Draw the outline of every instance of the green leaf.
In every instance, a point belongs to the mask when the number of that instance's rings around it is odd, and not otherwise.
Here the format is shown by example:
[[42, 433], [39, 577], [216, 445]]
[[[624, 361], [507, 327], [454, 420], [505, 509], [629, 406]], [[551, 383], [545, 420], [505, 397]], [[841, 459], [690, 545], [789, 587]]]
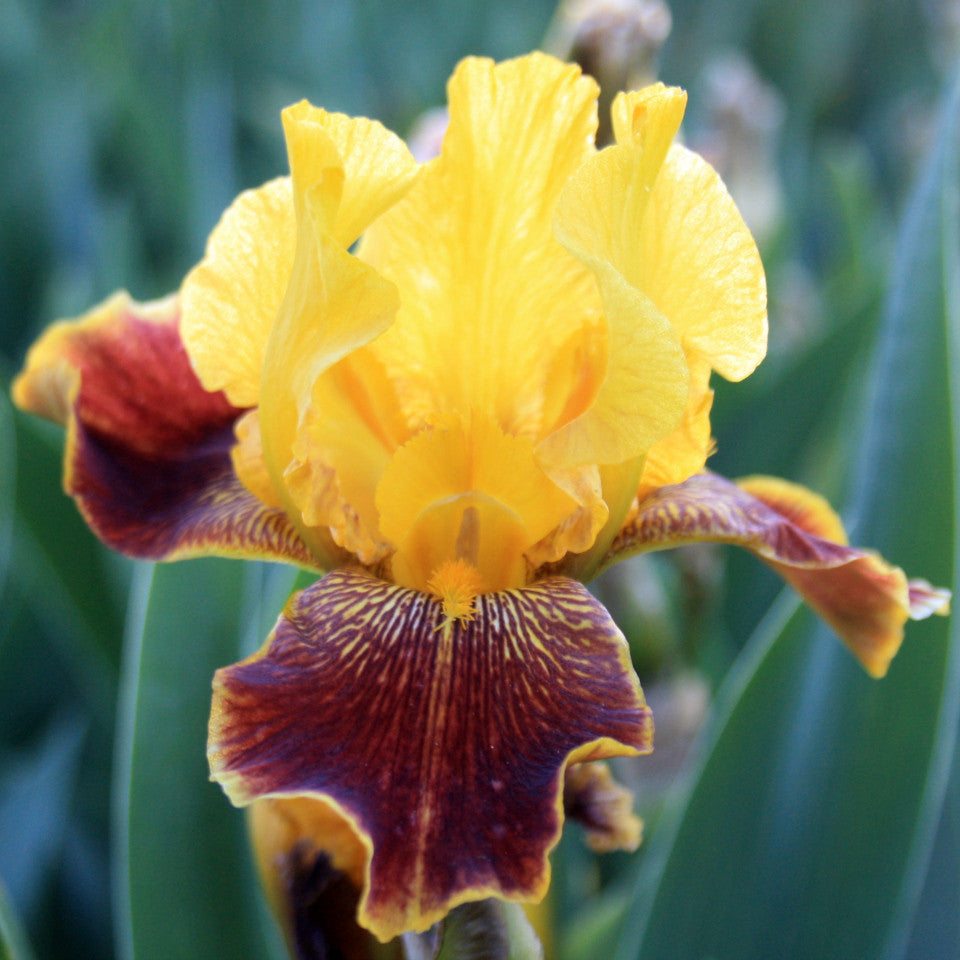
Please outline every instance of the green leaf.
[[6, 581], [11, 552], [11, 537], [15, 502], [16, 484], [16, 439], [12, 411], [7, 395], [6, 384], [0, 381], [0, 593]]
[[2, 884], [0, 884], [0, 960], [33, 960], [34, 956], [18, 919], [12, 910]]
[[60, 484], [63, 470], [63, 432], [60, 428], [23, 413], [15, 416], [17, 454], [15, 538], [8, 578], [37, 609], [39, 616], [57, 626], [57, 631], [74, 642], [78, 655], [89, 659], [90, 670], [97, 669], [112, 681], [118, 669], [117, 637], [122, 633], [124, 596], [127, 584], [125, 563], [100, 544], [86, 526], [71, 499], [65, 495]]
[[86, 724], [77, 715], [71, 714], [58, 717], [51, 722], [31, 751], [6, 755], [0, 765], [0, 876], [8, 886], [18, 910], [28, 917], [34, 916], [42, 901], [50, 875], [62, 850], [66, 826], [76, 783]]
[[120, 957], [138, 960], [219, 960], [224, 957], [255, 960], [276, 954], [276, 936], [263, 924], [263, 912], [247, 851], [243, 813], [232, 808], [218, 787], [211, 783], [205, 757], [211, 681], [214, 670], [237, 659], [239, 646], [248, 647], [270, 616], [267, 606], [277, 604], [272, 616], [279, 612], [285, 581], [287, 592], [295, 571], [275, 572], [260, 565], [214, 560], [200, 560], [138, 569], [126, 649], [118, 735], [120, 761], [116, 779], [115, 818]]
[[[768, 615], [720, 692], [712, 720], [700, 741], [699, 764], [661, 822], [643, 861], [633, 914], [624, 928], [618, 958], [904, 957], [941, 815], [960, 718], [960, 635], [941, 617], [908, 626], [906, 642], [885, 680], [872, 682], [818, 620], [788, 595]], [[859, 456], [850, 494], [852, 540], [874, 546], [912, 573], [943, 584], [953, 581], [957, 503], [955, 454], [960, 436], [953, 395], [960, 372], [957, 209], [960, 85], [946, 103], [936, 146], [903, 226], [862, 429], [849, 433], [849, 449]]]

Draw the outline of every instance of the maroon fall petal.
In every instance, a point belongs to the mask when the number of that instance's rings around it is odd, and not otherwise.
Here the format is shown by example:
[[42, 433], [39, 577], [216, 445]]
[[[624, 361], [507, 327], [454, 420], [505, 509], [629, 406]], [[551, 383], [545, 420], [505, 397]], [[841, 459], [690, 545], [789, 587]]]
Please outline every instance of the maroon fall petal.
[[230, 460], [234, 422], [242, 412], [230, 405], [222, 394], [204, 391], [193, 371], [179, 335], [179, 311], [176, 297], [142, 306], [121, 292], [78, 321], [56, 324], [37, 342], [13, 391], [19, 406], [67, 425], [64, 485], [95, 532], [108, 545], [131, 556], [150, 559], [171, 559], [206, 554], [285, 560], [304, 565], [316, 564], [283, 511], [263, 505], [236, 477]]
[[921, 581], [909, 581], [902, 570], [887, 563], [874, 552], [847, 546], [840, 521], [822, 498], [803, 487], [770, 477], [753, 477], [736, 484], [710, 473], [699, 474], [678, 485], [664, 486], [643, 500], [613, 542], [604, 566], [632, 553], [706, 541], [733, 543], [756, 553], [785, 578], [840, 636], [872, 676], [883, 676], [902, 642], [904, 622], [948, 611], [950, 593]]
[[365, 889], [359, 911], [360, 922], [384, 941], [408, 929], [424, 930], [458, 903], [492, 896], [536, 900], [549, 884], [548, 853], [558, 839], [562, 818], [563, 772], [568, 763], [650, 750], [653, 725], [622, 637], [604, 609], [580, 583], [556, 577], [522, 589], [478, 596], [473, 621], [445, 621], [438, 598], [388, 583], [355, 569], [335, 571], [293, 598], [261, 652], [216, 674], [208, 753], [213, 775], [238, 805], [266, 796], [314, 795], [329, 800], [350, 820], [368, 851]]

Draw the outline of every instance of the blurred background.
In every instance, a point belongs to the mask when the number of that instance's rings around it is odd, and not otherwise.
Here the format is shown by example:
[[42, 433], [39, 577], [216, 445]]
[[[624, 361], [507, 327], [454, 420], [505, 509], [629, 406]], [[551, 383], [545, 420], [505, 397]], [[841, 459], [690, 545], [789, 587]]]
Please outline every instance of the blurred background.
[[[247, 0], [1, 0], [0, 13], [0, 874], [5, 896], [1, 922], [11, 945], [22, 934], [38, 960], [132, 957], [276, 956], [276, 938], [262, 916], [227, 949], [220, 931], [242, 927], [226, 879], [252, 891], [239, 818], [206, 780], [202, 733], [211, 673], [195, 650], [191, 619], [219, 602], [231, 625], [204, 655], [222, 664], [261, 640], [290, 583], [271, 571], [241, 572], [236, 564], [200, 565], [189, 586], [117, 557], [95, 542], [60, 489], [61, 431], [10, 410], [8, 386], [33, 338], [53, 319], [78, 315], [120, 286], [142, 301], [171, 292], [202, 254], [205, 238], [235, 194], [287, 170], [278, 111], [301, 98], [410, 132], [426, 109], [444, 104], [446, 77], [466, 53], [504, 58], [543, 46], [570, 48], [570, 26], [548, 1]], [[627, 43], [636, 82], [658, 77], [691, 93], [682, 136], [719, 168], [761, 244], [770, 290], [770, 357], [743, 385], [717, 384], [714, 469], [725, 474], [773, 473], [815, 486], [845, 507], [845, 516], [911, 573], [952, 583], [955, 510], [949, 323], [957, 323], [956, 259], [956, 167], [931, 186], [921, 178], [947, 137], [943, 97], [956, 70], [960, 19], [958, 0], [676, 0], [648, 5], [624, 37], [606, 26], [601, 49]], [[955, 643], [944, 622], [908, 630], [910, 670], [876, 696], [839, 648], [819, 629], [777, 598], [779, 581], [749, 556], [703, 547], [624, 563], [596, 587], [628, 636], [658, 723], [658, 750], [648, 762], [619, 772], [635, 788], [648, 835], [640, 855], [594, 858], [570, 829], [555, 857], [550, 951], [569, 960], [607, 955], [658, 956], [657, 935], [730, 869], [736, 894], [712, 903], [676, 937], [673, 956], [960, 956], [960, 802], [952, 769], [957, 696]], [[732, 821], [762, 846], [740, 874], [713, 835]], [[177, 835], [223, 819], [233, 832], [204, 834], [235, 854], [227, 861]], [[757, 769], [772, 770], [762, 826], [736, 795], [754, 791]], [[848, 923], [862, 935], [855, 951], [817, 952], [815, 923], [843, 941]], [[926, 353], [890, 366], [903, 324], [915, 324]], [[181, 600], [183, 623], [158, 621], [150, 582]], [[822, 794], [855, 763], [863, 779], [824, 812]], [[148, 710], [153, 653], [168, 673], [155, 714]], [[845, 859], [896, 875], [866, 887]], [[155, 722], [170, 752], [157, 754], [138, 734]], [[807, 888], [820, 885], [806, 926], [797, 926]], [[874, 412], [889, 384], [892, 370], [901, 398]], [[189, 919], [174, 906], [182, 889], [193, 891]], [[251, 582], [265, 598], [262, 611], [247, 608]], [[920, 518], [883, 507], [909, 499]], [[810, 836], [832, 845], [808, 856]], [[700, 863], [699, 881], [685, 888], [682, 879]], [[737, 725], [767, 737], [752, 746]], [[891, 485], [878, 494], [871, 467]], [[896, 723], [882, 705], [897, 703]]]

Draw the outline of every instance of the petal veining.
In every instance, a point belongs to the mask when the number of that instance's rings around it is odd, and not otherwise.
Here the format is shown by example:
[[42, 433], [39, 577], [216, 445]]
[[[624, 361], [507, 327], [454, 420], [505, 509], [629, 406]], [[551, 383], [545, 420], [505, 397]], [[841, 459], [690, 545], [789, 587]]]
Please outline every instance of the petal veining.
[[292, 279], [266, 351], [261, 400], [261, 432], [266, 463], [274, 486], [305, 540], [312, 545], [329, 535], [324, 527], [313, 526], [303, 512], [309, 512], [312, 497], [310, 483], [305, 488], [288, 485], [288, 470], [306, 468], [310, 474], [335, 476], [337, 464], [299, 461], [297, 454], [299, 427], [308, 417], [317, 382], [336, 363], [377, 336], [392, 322], [398, 303], [395, 287], [324, 234], [310, 238], [306, 227], [301, 232]]
[[738, 381], [750, 374], [765, 356], [767, 343], [766, 278], [755, 241], [716, 171], [697, 154], [676, 143], [667, 155], [653, 188], [633, 249], [636, 260], [636, 282], [678, 330], [687, 352], [706, 361], [726, 379]]
[[803, 487], [773, 478], [751, 477], [740, 486], [713, 474], [702, 473], [680, 484], [662, 488], [641, 501], [611, 547], [606, 564], [631, 553], [667, 548], [700, 541], [732, 542], [757, 554], [782, 575], [842, 638], [872, 676], [883, 676], [901, 643], [905, 621], [947, 612], [950, 594], [920, 581], [908, 581], [902, 570], [887, 563], [875, 553], [847, 546], [841, 523], [824, 499]]
[[241, 414], [221, 393], [207, 393], [196, 379], [180, 338], [177, 298], [140, 306], [121, 292], [78, 320], [53, 325], [31, 350], [24, 371], [14, 384], [14, 399], [21, 407], [67, 425], [64, 488], [75, 500], [88, 523], [106, 544], [135, 557], [168, 559], [207, 554], [286, 560], [313, 567], [323, 558], [312, 557], [283, 512], [260, 501], [238, 479], [231, 464], [234, 423]]
[[506, 431], [539, 437], [546, 378], [554, 352], [600, 311], [599, 295], [590, 274], [551, 236], [554, 205], [566, 180], [593, 151], [592, 139], [596, 126], [596, 84], [574, 67], [537, 54], [504, 63], [468, 58], [459, 65], [449, 84], [450, 120], [441, 155], [426, 165], [411, 193], [372, 226], [358, 253], [398, 286], [402, 303], [395, 325], [373, 346], [402, 390], [414, 426], [421, 426], [431, 413], [479, 409], [495, 417]]
[[378, 216], [395, 203], [406, 192], [420, 169], [403, 141], [376, 120], [329, 112], [302, 101], [283, 111], [283, 121], [291, 169], [298, 192], [305, 194], [319, 184], [329, 187], [328, 170], [338, 168], [342, 171], [333, 194], [321, 206], [331, 214], [323, 224], [324, 229], [345, 248], [350, 246]]
[[321, 797], [349, 820], [367, 850], [365, 888], [358, 919], [384, 941], [406, 929], [424, 930], [457, 903], [493, 896], [519, 900], [540, 898], [549, 882], [548, 853], [558, 839], [562, 818], [563, 773], [568, 763], [649, 751], [653, 727], [621, 635], [605, 611], [580, 584], [559, 577], [521, 590], [479, 596], [474, 620], [444, 622], [439, 599], [375, 579], [359, 571], [340, 570], [294, 597], [262, 651], [216, 675], [209, 748], [212, 774], [239, 805], [267, 795]]
[[682, 418], [677, 428], [652, 446], [647, 453], [638, 491], [640, 499], [661, 486], [679, 483], [702, 471], [714, 447], [711, 430], [710, 415], [714, 393], [709, 386], [710, 370], [708, 363], [701, 359], [690, 361], [690, 396]]
[[680, 343], [669, 323], [646, 296], [629, 284], [609, 263], [595, 260], [592, 264], [601, 290], [609, 337], [608, 364], [605, 377], [593, 402], [584, 412], [549, 435], [538, 446], [538, 455], [547, 468], [567, 468], [587, 464], [619, 464], [643, 454], [677, 427], [687, 405], [689, 394], [689, 371]]

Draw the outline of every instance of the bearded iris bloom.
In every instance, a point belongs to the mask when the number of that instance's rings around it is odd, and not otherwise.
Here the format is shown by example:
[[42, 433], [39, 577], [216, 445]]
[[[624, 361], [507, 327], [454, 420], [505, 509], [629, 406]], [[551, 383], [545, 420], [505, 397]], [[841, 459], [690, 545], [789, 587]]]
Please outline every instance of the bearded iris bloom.
[[358, 921], [381, 939], [428, 927], [456, 904], [489, 896], [525, 901], [542, 896], [550, 879], [547, 855], [560, 836], [564, 774], [571, 765], [652, 749], [653, 724], [622, 635], [582, 582], [629, 554], [703, 540], [737, 543], [769, 562], [827, 620], [872, 675], [881, 677], [898, 648], [906, 619], [946, 610], [947, 594], [846, 543], [841, 523], [822, 499], [796, 485], [760, 476], [735, 484], [709, 473], [711, 374], [738, 381], [753, 371], [767, 349], [765, 279], [755, 244], [718, 176], [700, 157], [674, 142], [686, 104], [683, 92], [657, 84], [614, 100], [614, 145], [595, 150], [597, 86], [576, 68], [538, 54], [503, 63], [466, 59], [449, 82], [449, 126], [440, 156], [422, 165], [380, 124], [297, 104], [282, 114], [291, 173], [239, 196], [212, 233], [203, 259], [173, 298], [141, 306], [120, 293], [78, 320], [53, 326], [35, 345], [13, 390], [19, 406], [67, 425], [65, 487], [102, 540], [132, 556], [168, 560], [205, 554], [286, 561], [325, 575], [291, 598], [261, 651], [215, 675], [208, 755], [212, 774], [234, 803], [283, 810], [284, 830], [313, 840], [361, 890]]

